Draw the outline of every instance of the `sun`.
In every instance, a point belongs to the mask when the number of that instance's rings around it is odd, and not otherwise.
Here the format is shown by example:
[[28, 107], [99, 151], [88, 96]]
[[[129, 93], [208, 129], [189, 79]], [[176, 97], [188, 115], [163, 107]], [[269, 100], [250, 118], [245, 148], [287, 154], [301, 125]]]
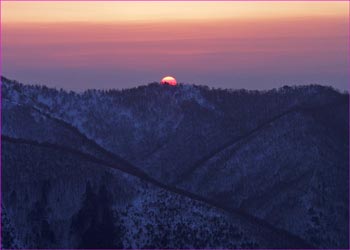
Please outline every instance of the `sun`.
[[177, 82], [175, 78], [171, 76], [167, 76], [165, 77], [161, 80], [161, 84], [163, 85], [167, 84], [165, 85], [170, 85], [174, 86], [177, 85]]

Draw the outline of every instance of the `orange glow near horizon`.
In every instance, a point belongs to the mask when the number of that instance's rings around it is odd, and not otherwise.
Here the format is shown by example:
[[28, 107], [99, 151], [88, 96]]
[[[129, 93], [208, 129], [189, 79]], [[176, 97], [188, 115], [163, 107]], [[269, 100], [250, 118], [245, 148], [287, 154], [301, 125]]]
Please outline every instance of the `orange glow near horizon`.
[[153, 22], [181, 20], [212, 20], [210, 21], [230, 19], [237, 20], [269, 19], [297, 17], [301, 18], [308, 17], [331, 17], [348, 16], [349, 10], [349, 2], [332, 2], [328, 1], [312, 2], [303, 1], [299, 2], [248, 2], [237, 1], [227, 2], [221, 2], [217, 1], [207, 2], [154, 2], [150, 1], [144, 2], [125, 1], [107, 2], [73, 2], [53, 2], [45, 1], [35, 2], [5, 1], [1, 3], [2, 5], [2, 23], [49, 23], [72, 22], [106, 23], [127, 22]]

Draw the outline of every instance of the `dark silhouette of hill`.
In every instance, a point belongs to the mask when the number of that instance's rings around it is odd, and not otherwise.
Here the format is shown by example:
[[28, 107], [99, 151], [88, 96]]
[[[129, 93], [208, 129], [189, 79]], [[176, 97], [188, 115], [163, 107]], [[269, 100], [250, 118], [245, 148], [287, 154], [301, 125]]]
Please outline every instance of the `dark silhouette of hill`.
[[[283, 88], [266, 91], [224, 90], [192, 85], [165, 86], [156, 83], [125, 90], [93, 90], [77, 93], [21, 84], [2, 77], [2, 102], [3, 176], [3, 197], [6, 214], [6, 228], [11, 229], [12, 244], [34, 247], [75, 247], [83, 244], [81, 239], [95, 231], [90, 224], [103, 228], [117, 228], [115, 246], [135, 247], [180, 248], [184, 247], [293, 248], [318, 247], [325, 248], [348, 247], [348, 137], [348, 94], [339, 92], [331, 88], [315, 85]], [[104, 213], [115, 221], [115, 227], [101, 219], [86, 218], [89, 223], [71, 227], [72, 219], [95, 213]], [[88, 182], [92, 186], [91, 197], [98, 196], [100, 189], [105, 200], [112, 200], [111, 205], [103, 207], [93, 202], [97, 199], [86, 200]], [[70, 237], [69, 231], [82, 226], [86, 233]], [[94, 204], [97, 210], [91, 212], [80, 203]], [[25, 223], [29, 219], [40, 218], [33, 227]]]

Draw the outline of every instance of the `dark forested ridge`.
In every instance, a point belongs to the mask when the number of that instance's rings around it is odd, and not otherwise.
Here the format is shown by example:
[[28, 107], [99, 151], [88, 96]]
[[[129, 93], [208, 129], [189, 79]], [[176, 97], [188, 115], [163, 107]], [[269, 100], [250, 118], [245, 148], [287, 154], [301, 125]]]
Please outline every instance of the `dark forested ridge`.
[[164, 86], [155, 83], [126, 90], [90, 90], [79, 93], [21, 84], [2, 77], [2, 208], [3, 248], [237, 248], [347, 248], [349, 244], [348, 210], [349, 152], [349, 95], [327, 87], [315, 85], [283, 88], [266, 91], [224, 90], [192, 85]]

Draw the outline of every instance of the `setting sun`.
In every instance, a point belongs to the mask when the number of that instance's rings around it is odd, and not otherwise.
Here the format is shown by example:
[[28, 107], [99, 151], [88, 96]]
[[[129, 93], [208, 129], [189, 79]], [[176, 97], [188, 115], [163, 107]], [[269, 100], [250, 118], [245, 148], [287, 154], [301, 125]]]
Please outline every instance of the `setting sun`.
[[161, 84], [165, 85], [164, 84], [175, 86], [176, 84], [177, 86], [177, 82], [175, 78], [170, 76], [168, 76], [164, 77], [161, 81]]

